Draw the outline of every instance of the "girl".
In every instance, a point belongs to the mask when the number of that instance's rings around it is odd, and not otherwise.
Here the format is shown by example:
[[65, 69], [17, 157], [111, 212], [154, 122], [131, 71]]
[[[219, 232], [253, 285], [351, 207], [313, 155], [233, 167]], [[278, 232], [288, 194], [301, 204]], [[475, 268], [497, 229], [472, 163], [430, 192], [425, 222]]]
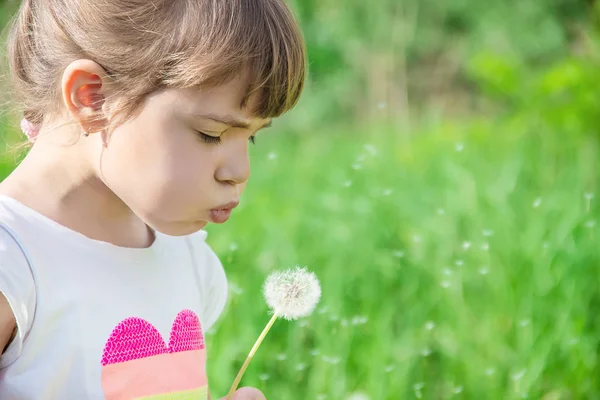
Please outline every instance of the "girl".
[[[12, 24], [8, 50], [16, 92], [24, 111], [23, 130], [34, 144], [25, 159], [0, 186], [0, 335], [0, 398], [4, 400], [87, 399], [208, 399], [204, 334], [220, 315], [226, 301], [227, 284], [222, 265], [206, 243], [205, 224], [226, 222], [239, 201], [250, 174], [248, 151], [257, 131], [294, 106], [303, 88], [305, 73], [305, 49], [298, 26], [283, 0], [24, 0]], [[256, 389], [246, 388], [237, 392], [237, 400], [265, 398]]]

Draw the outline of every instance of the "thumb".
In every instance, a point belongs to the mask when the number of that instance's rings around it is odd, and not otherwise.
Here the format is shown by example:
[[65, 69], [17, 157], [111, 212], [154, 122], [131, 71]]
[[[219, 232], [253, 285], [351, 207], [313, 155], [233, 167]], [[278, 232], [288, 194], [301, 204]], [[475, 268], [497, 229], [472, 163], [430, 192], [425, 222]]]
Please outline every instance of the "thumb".
[[[241, 388], [234, 393], [232, 400], [267, 400], [263, 393], [259, 390], [255, 388], [245, 387], [246, 388]], [[227, 396], [224, 397], [219, 400], [226, 400]]]

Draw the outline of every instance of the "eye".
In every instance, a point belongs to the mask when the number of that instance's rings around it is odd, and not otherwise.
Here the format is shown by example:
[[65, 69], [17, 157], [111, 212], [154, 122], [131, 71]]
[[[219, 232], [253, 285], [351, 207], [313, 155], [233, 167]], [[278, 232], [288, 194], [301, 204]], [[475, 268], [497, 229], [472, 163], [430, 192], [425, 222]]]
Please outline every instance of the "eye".
[[197, 131], [198, 134], [202, 141], [208, 144], [217, 144], [221, 143], [221, 138], [217, 136], [212, 136], [199, 131]]

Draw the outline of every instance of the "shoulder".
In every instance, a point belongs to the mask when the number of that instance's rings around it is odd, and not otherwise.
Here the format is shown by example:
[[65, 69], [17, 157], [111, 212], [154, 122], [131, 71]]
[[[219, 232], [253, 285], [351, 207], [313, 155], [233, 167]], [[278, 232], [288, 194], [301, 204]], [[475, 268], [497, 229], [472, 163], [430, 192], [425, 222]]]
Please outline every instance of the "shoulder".
[[5, 329], [12, 327], [13, 320], [17, 328], [16, 335], [0, 358], [0, 369], [12, 364], [21, 353], [23, 342], [33, 323], [36, 303], [36, 291], [34, 278], [25, 252], [15, 232], [0, 215], [0, 292], [3, 297], [2, 318], [0, 322]]

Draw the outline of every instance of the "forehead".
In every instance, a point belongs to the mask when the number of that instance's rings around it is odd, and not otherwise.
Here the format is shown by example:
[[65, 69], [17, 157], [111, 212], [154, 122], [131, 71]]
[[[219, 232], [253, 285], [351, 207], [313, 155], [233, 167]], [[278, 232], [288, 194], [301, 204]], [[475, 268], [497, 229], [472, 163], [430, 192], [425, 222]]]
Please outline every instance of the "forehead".
[[204, 88], [191, 88], [176, 90], [177, 94], [177, 101], [172, 105], [178, 113], [182, 112], [198, 116], [206, 115], [219, 116], [226, 116], [233, 120], [243, 122], [252, 128], [264, 126], [270, 120], [256, 116], [253, 112], [260, 97], [258, 93], [254, 93], [248, 96], [248, 89], [249, 85], [248, 80], [243, 76], [239, 76], [231, 80], [220, 85]]

